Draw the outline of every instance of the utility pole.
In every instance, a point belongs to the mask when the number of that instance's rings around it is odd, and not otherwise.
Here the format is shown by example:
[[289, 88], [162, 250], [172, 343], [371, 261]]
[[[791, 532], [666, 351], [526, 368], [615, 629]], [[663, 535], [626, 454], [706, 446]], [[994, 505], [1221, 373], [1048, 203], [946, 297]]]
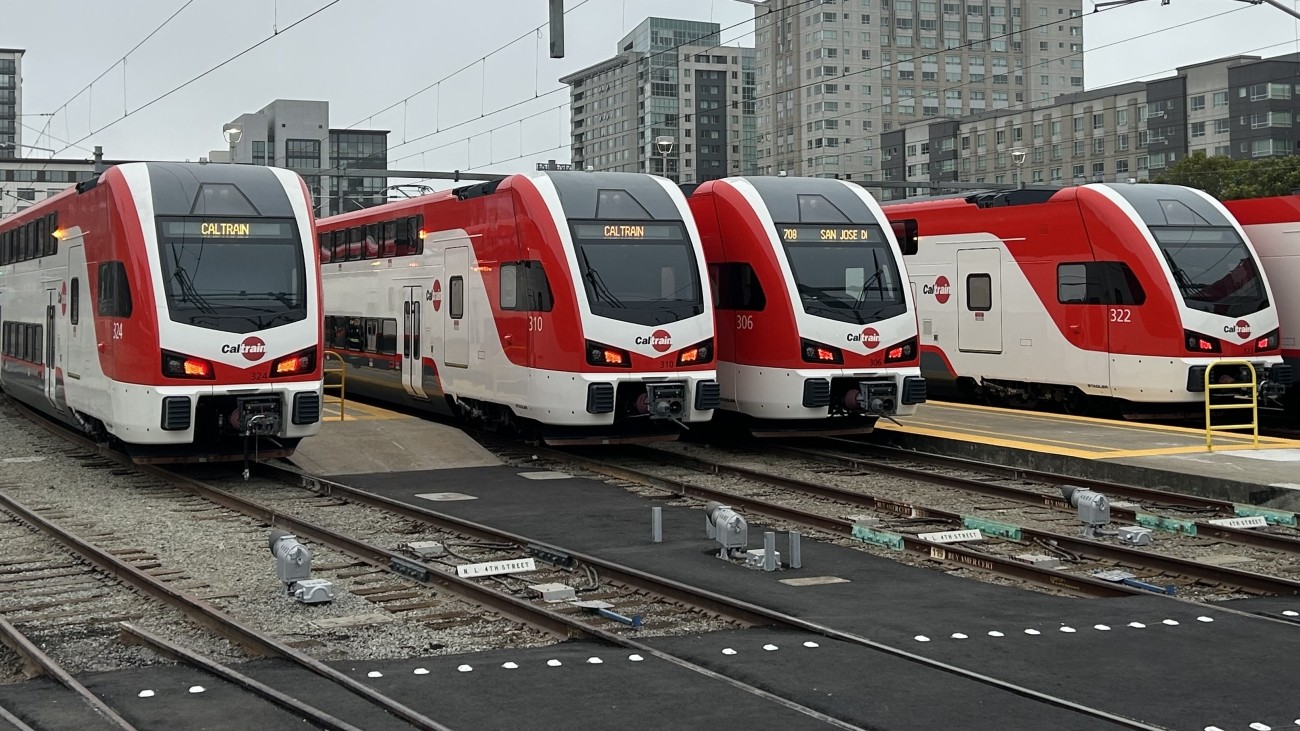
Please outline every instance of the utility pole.
[[549, 42], [551, 58], [561, 58], [565, 57], [564, 36], [564, 15], [563, 0], [549, 0], [549, 27], [550, 37]]

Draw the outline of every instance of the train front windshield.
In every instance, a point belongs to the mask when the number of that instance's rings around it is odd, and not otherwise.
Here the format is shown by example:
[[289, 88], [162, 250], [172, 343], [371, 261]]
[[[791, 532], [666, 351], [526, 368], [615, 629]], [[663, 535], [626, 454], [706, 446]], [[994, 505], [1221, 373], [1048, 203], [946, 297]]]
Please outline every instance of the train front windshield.
[[904, 284], [891, 249], [878, 225], [855, 226], [844, 224], [809, 225], [805, 224], [776, 224], [806, 314], [858, 324], [872, 323], [906, 313]]
[[295, 220], [251, 220], [167, 219], [159, 222], [159, 249], [165, 293], [171, 321], [230, 333], [247, 333], [301, 321], [307, 317], [307, 278], [302, 246]]
[[667, 324], [702, 314], [704, 310], [700, 276], [695, 253], [683, 224], [675, 221], [633, 221], [617, 223], [603, 222], [573, 222], [572, 227], [578, 264], [592, 313], [621, 321], [645, 325]]
[[1192, 309], [1229, 317], [1239, 317], [1259, 311], [1269, 306], [1268, 297], [1258, 270], [1248, 248], [1232, 227], [1204, 226], [1151, 226], [1150, 229], [1162, 252], [1185, 302]]

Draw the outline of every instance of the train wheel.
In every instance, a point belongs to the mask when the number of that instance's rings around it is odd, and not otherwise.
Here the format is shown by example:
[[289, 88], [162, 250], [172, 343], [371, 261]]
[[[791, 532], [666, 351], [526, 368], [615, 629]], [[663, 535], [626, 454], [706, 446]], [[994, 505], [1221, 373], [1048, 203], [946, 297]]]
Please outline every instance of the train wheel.
[[1085, 394], [1077, 388], [1072, 388], [1067, 390], [1058, 397], [1058, 401], [1060, 402], [1065, 413], [1078, 416], [1086, 415], [1091, 409], [1091, 399]]

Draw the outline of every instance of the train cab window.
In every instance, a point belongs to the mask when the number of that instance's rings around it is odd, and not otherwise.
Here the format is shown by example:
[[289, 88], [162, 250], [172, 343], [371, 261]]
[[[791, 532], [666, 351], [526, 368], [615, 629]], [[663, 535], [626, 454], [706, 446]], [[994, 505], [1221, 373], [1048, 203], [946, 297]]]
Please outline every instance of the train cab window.
[[966, 277], [967, 307], [969, 311], [983, 312], [992, 310], [992, 295], [991, 276], [987, 274], [971, 274]]
[[715, 306], [720, 309], [755, 311], [762, 311], [766, 304], [763, 289], [751, 264], [747, 262], [728, 262], [710, 265], [712, 278], [715, 286], [714, 291], [716, 302]]
[[450, 277], [449, 284], [449, 316], [453, 319], [461, 319], [464, 315], [464, 280], [461, 276]]
[[500, 285], [501, 289], [500, 302], [501, 308], [507, 310], [537, 311], [550, 312], [553, 307], [553, 295], [544, 269], [540, 261], [523, 261], [501, 264]]
[[396, 243], [397, 221], [389, 221], [382, 224], [382, 233], [380, 247], [380, 258], [387, 258], [395, 256], [397, 248]]
[[124, 264], [120, 261], [112, 261], [99, 264], [98, 275], [97, 309], [99, 316], [127, 318], [132, 314], [131, 294]]
[[70, 324], [75, 325], [79, 324], [79, 278], [73, 277], [70, 285], [68, 313], [69, 311]]
[[381, 321], [381, 331], [378, 343], [378, 353], [388, 355], [396, 355], [397, 331], [397, 321], [393, 318], [386, 318]]
[[1140, 305], [1145, 302], [1145, 292], [1136, 275], [1125, 262], [1079, 262], [1058, 265], [1058, 303], [1069, 304]]

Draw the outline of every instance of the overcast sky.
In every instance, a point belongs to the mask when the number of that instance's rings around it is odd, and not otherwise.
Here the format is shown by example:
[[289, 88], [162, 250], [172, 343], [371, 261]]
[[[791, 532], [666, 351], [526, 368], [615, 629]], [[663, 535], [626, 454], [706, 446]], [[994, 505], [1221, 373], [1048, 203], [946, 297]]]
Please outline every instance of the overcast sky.
[[[59, 149], [59, 157], [86, 157], [93, 145], [103, 145], [107, 158], [191, 160], [223, 147], [222, 124], [279, 98], [328, 100], [333, 128], [356, 126], [390, 130], [390, 168], [508, 172], [531, 169], [537, 160], [568, 161], [567, 96], [557, 78], [615, 55], [617, 41], [648, 15], [720, 22], [724, 41], [752, 44], [752, 6], [730, 0], [566, 0], [566, 58], [549, 59], [545, 28], [547, 0], [336, 0], [155, 0], [0, 0], [0, 47], [27, 49], [23, 64], [25, 125], [49, 131], [46, 137], [24, 128], [23, 144]], [[1300, 51], [1300, 22], [1275, 7], [1228, 0], [1147, 0], [1093, 14], [1093, 1], [1084, 0], [1085, 80], [1088, 88], [1169, 75], [1179, 66], [1234, 54], [1275, 55]], [[273, 34], [280, 33], [252, 51], [147, 108], [121, 117]], [[385, 113], [378, 112], [466, 66], [467, 70]], [[176, 17], [135, 51], [130, 50], [181, 7]], [[292, 23], [329, 4], [325, 10], [290, 29]], [[88, 92], [74, 96], [110, 67]], [[492, 52], [520, 36], [528, 36], [498, 53]]]

